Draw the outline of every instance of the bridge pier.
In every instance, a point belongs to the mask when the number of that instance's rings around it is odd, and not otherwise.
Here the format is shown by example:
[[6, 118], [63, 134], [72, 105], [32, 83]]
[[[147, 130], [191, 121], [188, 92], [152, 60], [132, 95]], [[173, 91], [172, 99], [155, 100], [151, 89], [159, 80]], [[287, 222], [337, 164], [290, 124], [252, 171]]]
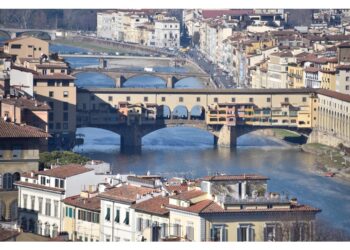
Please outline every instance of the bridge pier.
[[126, 78], [122, 75], [120, 75], [116, 77], [115, 82], [115, 87], [118, 88], [122, 88], [124, 83], [126, 82]]
[[219, 132], [219, 134], [216, 138], [216, 136], [214, 136], [214, 145], [219, 147], [223, 147], [230, 148], [236, 147], [237, 143], [237, 133], [236, 128], [235, 126], [223, 125]]
[[166, 84], [167, 88], [174, 88], [175, 84], [177, 81], [177, 79], [175, 77], [171, 76], [170, 75], [167, 79], [167, 86]]
[[141, 153], [142, 145], [142, 135], [139, 130], [138, 126], [128, 126], [125, 130], [121, 135], [120, 148], [121, 153], [132, 154], [136, 154]]

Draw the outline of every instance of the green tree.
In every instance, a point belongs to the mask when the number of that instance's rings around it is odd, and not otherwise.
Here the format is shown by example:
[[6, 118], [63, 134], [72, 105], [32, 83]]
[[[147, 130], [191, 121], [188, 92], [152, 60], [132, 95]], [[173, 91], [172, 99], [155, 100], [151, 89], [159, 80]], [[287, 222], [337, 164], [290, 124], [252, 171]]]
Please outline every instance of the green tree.
[[65, 165], [66, 164], [84, 164], [91, 159], [88, 159], [90, 158], [68, 151], [54, 151], [50, 152], [46, 152], [40, 153], [40, 157], [39, 161], [41, 169], [45, 167], [49, 167], [53, 164]]

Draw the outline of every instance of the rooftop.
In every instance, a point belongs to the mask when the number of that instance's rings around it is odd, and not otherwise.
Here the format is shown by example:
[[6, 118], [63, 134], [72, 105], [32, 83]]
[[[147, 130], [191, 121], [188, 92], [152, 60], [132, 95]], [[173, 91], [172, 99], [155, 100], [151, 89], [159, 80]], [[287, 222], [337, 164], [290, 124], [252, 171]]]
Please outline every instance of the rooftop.
[[100, 211], [100, 197], [84, 198], [79, 195], [75, 195], [77, 196], [73, 196], [65, 198], [63, 201], [65, 204], [81, 208], [88, 210], [92, 210], [98, 212]]
[[56, 73], [57, 74], [47, 75], [41, 75], [43, 74], [34, 75], [34, 79], [39, 80], [75, 80], [76, 78], [72, 76], [69, 75]]
[[350, 102], [350, 95], [341, 93], [335, 91], [323, 89], [318, 89], [317, 92], [319, 94], [334, 98], [335, 98], [342, 101], [349, 102]]
[[63, 179], [69, 177], [81, 174], [92, 171], [94, 171], [93, 169], [89, 169], [81, 165], [77, 164], [67, 164], [69, 165], [55, 166], [54, 168], [42, 171], [39, 171], [38, 174], [46, 176], [61, 178]]
[[51, 137], [50, 134], [46, 133], [45, 131], [38, 128], [26, 125], [19, 125], [14, 123], [6, 122], [2, 120], [0, 120], [0, 138], [46, 138]]
[[169, 197], [173, 199], [184, 200], [188, 201], [194, 198], [207, 194], [207, 193], [200, 190], [189, 190], [176, 195]]
[[19, 98], [6, 98], [1, 100], [2, 103], [13, 105], [17, 107], [22, 107], [31, 110], [47, 110], [47, 111], [51, 109], [50, 106], [45, 103], [40, 102], [36, 100], [21, 97]]
[[123, 186], [113, 188], [103, 193], [99, 194], [99, 197], [127, 203], [135, 203], [139, 196], [141, 196], [153, 193], [156, 190], [152, 188], [134, 186], [132, 185], [121, 185]]
[[130, 207], [135, 209], [135, 211], [147, 212], [145, 213], [147, 213], [159, 215], [166, 215], [170, 212], [163, 206], [169, 205], [169, 197], [158, 196], [153, 198], [152, 198], [142, 202], [135, 204], [134, 204]]
[[[207, 199], [201, 201], [191, 205], [189, 207], [185, 207], [173, 205], [167, 205], [166, 208], [179, 210], [187, 212], [195, 213], [199, 213], [203, 211], [206, 208], [213, 203], [215, 203], [214, 201]], [[219, 206], [218, 204], [217, 206]]]
[[207, 176], [202, 179], [205, 181], [233, 181], [252, 180], [269, 180], [269, 178], [265, 176], [252, 174], [245, 174], [241, 175], [221, 175], [211, 176]]

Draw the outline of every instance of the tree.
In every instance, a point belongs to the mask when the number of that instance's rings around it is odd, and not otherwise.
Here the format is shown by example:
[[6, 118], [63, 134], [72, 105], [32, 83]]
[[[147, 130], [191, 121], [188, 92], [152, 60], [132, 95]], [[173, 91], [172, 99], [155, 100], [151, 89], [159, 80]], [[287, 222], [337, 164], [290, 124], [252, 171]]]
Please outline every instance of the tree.
[[84, 164], [90, 160], [89, 158], [69, 151], [55, 151], [51, 152], [46, 152], [40, 153], [40, 157], [39, 161], [41, 170], [45, 167], [49, 167], [53, 164], [65, 165], [66, 164]]

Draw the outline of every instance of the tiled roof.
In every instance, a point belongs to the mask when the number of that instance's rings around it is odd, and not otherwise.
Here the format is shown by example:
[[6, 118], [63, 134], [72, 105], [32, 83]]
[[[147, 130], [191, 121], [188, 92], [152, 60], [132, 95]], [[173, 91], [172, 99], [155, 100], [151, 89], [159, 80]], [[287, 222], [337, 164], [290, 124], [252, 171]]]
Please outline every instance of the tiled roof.
[[265, 213], [286, 212], [312, 212], [316, 213], [322, 211], [320, 209], [305, 205], [293, 205], [288, 208], [284, 208], [256, 209], [226, 209], [226, 210], [221, 207], [217, 203], [213, 202], [208, 206], [201, 211], [202, 214], [219, 213], [236, 213], [234, 214], [241, 213]]
[[48, 176], [60, 178], [65, 178], [81, 174], [92, 171], [94, 171], [93, 169], [89, 169], [81, 165], [77, 164], [66, 164], [68, 165], [58, 166], [48, 170], [41, 171], [37, 174]]
[[0, 241], [5, 241], [9, 240], [14, 237], [18, 236], [20, 233], [20, 232], [16, 230], [12, 230], [0, 228]]
[[195, 213], [199, 213], [203, 211], [203, 210], [214, 202], [214, 201], [207, 199], [206, 199], [189, 206], [190, 207], [183, 207], [174, 205], [170, 205], [170, 204], [166, 206], [166, 208], [179, 210], [187, 212]]
[[13, 105], [17, 107], [22, 107], [31, 110], [49, 110], [51, 109], [50, 106], [42, 102], [36, 101], [38, 100], [29, 99], [21, 97], [22, 98], [6, 98], [1, 100], [0, 102], [7, 104]]
[[72, 76], [64, 74], [60, 74], [58, 73], [56, 74], [49, 75], [45, 75], [39, 74], [34, 76], [34, 79], [39, 80], [52, 80], [50, 79], [57, 80], [55, 79], [62, 80], [60, 79], [65, 80], [75, 80], [76, 78]]
[[18, 70], [24, 72], [32, 73], [33, 75], [37, 75], [40, 74], [36, 71], [28, 68], [15, 65], [12, 65], [11, 68], [12, 69]]
[[345, 42], [340, 44], [337, 46], [340, 48], [346, 48], [350, 47], [350, 42]]
[[91, 210], [99, 212], [100, 210], [100, 197], [84, 198], [79, 195], [75, 195], [77, 196], [73, 196], [65, 198], [63, 201], [65, 204], [81, 208], [88, 210]]
[[350, 65], [339, 65], [335, 68], [342, 70], [350, 70]]
[[99, 194], [99, 197], [128, 203], [135, 203], [138, 195], [142, 196], [144, 195], [154, 193], [155, 189], [144, 187], [139, 187], [131, 185], [124, 185], [122, 186], [113, 188], [103, 193]]
[[316, 73], [320, 70], [318, 68], [314, 67], [306, 67], [304, 70], [305, 72], [310, 73]]
[[0, 121], [0, 138], [46, 138], [51, 137], [50, 134], [46, 133], [45, 131], [38, 128], [26, 125], [19, 125], [1, 120]]
[[200, 190], [189, 190], [191, 191], [186, 191], [176, 195], [169, 197], [173, 199], [184, 200], [188, 201], [192, 199], [206, 194], [207, 193]]
[[204, 177], [203, 180], [208, 181], [232, 181], [251, 180], [269, 180], [269, 178], [265, 176], [252, 174], [245, 174], [241, 175], [224, 175], [208, 176]]
[[350, 95], [341, 93], [335, 91], [323, 89], [317, 89], [317, 93], [323, 95], [338, 99], [346, 102], [350, 102]]
[[18, 186], [26, 187], [38, 190], [42, 190], [51, 191], [57, 193], [64, 193], [65, 190], [61, 188], [50, 187], [48, 186], [37, 184], [26, 182], [19, 181], [14, 184]]
[[188, 190], [188, 185], [167, 185], [169, 186], [165, 186], [165, 188], [168, 192], [172, 193], [176, 192], [180, 193], [184, 192]]
[[135, 204], [132, 205], [131, 208], [134, 208], [136, 212], [137, 211], [153, 214], [160, 215], [166, 215], [170, 212], [164, 206], [168, 205], [169, 203], [169, 197], [158, 196], [153, 198], [152, 198], [142, 202]]
[[279, 52], [273, 53], [270, 55], [274, 56], [283, 57], [293, 57], [293, 54], [289, 51], [283, 51]]

